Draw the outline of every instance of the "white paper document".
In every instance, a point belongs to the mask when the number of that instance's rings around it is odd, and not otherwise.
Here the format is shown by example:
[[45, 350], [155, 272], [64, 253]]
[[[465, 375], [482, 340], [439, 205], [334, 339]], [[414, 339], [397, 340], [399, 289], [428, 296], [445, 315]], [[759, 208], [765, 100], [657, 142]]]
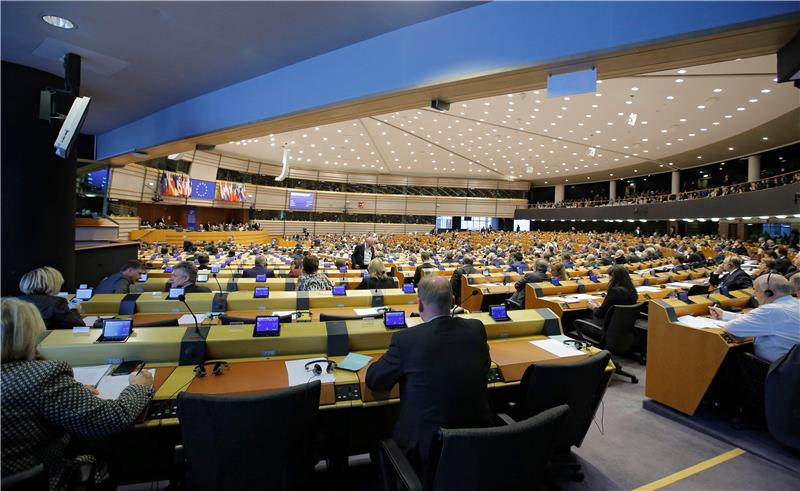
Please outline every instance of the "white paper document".
[[680, 288], [688, 289], [696, 285], [695, 283], [681, 282], [672, 282], [674, 283], [669, 283], [668, 282], [667, 287]]
[[[191, 314], [183, 314], [178, 320], [178, 325], [194, 325], [195, 321]], [[196, 314], [198, 324], [202, 324], [209, 314]]]
[[75, 380], [81, 383], [96, 386], [112, 365], [96, 365], [98, 366], [73, 367], [73, 372]]
[[690, 315], [678, 317], [678, 322], [686, 326], [700, 329], [724, 327], [727, 322], [725, 321], [703, 317], [698, 317]]
[[271, 315], [276, 316], [282, 317], [296, 314], [296, 311], [273, 311]]
[[[564, 303], [578, 303], [583, 300], [577, 295], [573, 295], [571, 296], [549, 296], [541, 297], [541, 299], [555, 302]], [[590, 298], [591, 296], [586, 295]]]
[[636, 287], [637, 292], [659, 292], [663, 289], [657, 287], [647, 286], [638, 286], [640, 287]]
[[540, 340], [530, 341], [530, 343], [559, 357], [570, 357], [582, 355], [585, 353], [561, 342], [553, 339], [546, 339], [544, 340]]
[[[128, 375], [122, 375], [114, 376], [108, 375], [103, 378], [96, 387], [99, 392], [99, 398], [114, 400], [118, 398], [123, 390], [129, 385]], [[155, 369], [146, 369], [154, 376], [155, 376]]]
[[355, 308], [353, 309], [356, 315], [363, 316], [369, 316], [373, 315], [376, 316], [380, 315], [383, 311], [379, 311], [378, 308], [375, 307], [371, 308]]
[[288, 378], [288, 382], [289, 386], [294, 386], [308, 383], [318, 379], [322, 383], [330, 383], [335, 382], [335, 377], [333, 373], [326, 373], [327, 364], [323, 361], [317, 362], [322, 370], [321, 375], [315, 375], [312, 370], [313, 365], [306, 370], [305, 364], [314, 360], [322, 360], [319, 358], [307, 358], [309, 359], [291, 360], [285, 362]]

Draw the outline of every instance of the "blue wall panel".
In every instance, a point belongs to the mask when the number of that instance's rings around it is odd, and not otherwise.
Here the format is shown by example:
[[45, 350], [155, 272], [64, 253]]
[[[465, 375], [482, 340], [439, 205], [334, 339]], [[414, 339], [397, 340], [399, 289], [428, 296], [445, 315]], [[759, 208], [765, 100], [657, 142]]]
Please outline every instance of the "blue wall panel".
[[445, 81], [540, 64], [575, 56], [611, 51], [661, 40], [687, 37], [782, 15], [800, 13], [800, 2], [496, 2], [481, 5], [391, 32], [177, 104], [97, 136], [97, 158], [102, 159], [167, 142], [352, 100]]

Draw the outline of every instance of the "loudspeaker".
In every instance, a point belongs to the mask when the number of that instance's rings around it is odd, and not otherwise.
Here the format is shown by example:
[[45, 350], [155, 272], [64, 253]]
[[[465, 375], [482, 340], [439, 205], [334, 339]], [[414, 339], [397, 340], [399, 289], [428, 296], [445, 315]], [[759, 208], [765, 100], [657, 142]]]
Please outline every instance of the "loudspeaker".
[[200, 365], [205, 362], [206, 354], [206, 349], [205, 338], [193, 329], [187, 329], [181, 341], [179, 359], [179, 365]]
[[349, 352], [348, 344], [350, 343], [345, 321], [326, 321], [327, 339], [327, 356], [346, 356]]
[[225, 312], [227, 309], [227, 299], [228, 293], [216, 293], [212, 299], [211, 312]]

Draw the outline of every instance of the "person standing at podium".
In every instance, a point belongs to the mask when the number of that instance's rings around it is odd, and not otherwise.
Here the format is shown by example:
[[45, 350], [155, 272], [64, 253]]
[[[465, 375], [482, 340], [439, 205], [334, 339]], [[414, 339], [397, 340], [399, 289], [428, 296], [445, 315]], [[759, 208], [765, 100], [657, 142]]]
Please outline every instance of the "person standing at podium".
[[374, 391], [389, 391], [395, 384], [400, 383], [400, 413], [394, 429], [394, 437], [422, 478], [423, 484], [431, 485], [438, 454], [437, 435], [440, 428], [471, 428], [492, 426], [495, 419], [488, 402], [487, 380], [491, 361], [485, 328], [480, 320], [451, 317], [452, 293], [448, 279], [441, 276], [426, 276], [418, 284], [418, 308], [424, 324], [395, 332], [387, 352], [367, 370], [366, 385]]

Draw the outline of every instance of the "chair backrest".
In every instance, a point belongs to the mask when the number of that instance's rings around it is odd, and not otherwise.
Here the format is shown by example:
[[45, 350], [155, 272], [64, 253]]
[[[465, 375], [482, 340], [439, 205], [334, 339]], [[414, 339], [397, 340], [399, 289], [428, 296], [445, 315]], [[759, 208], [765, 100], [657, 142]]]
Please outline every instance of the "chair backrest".
[[383, 318], [383, 314], [367, 315], [340, 315], [321, 313], [320, 316], [320, 322], [332, 321], [349, 320], [359, 320], [367, 318]]
[[39, 464], [32, 468], [3, 478], [0, 487], [4, 491], [44, 491], [48, 490], [48, 478], [43, 464]]
[[435, 474], [433, 490], [458, 489], [459, 491], [497, 489], [538, 489], [544, 469], [551, 457], [554, 447], [555, 438], [569, 409], [565, 404], [545, 411], [535, 416], [511, 425], [488, 428], [464, 429], [441, 429], [442, 448]]
[[635, 324], [642, 306], [642, 302], [630, 305], [613, 305], [605, 317], [603, 348], [607, 349], [613, 354], [626, 354], [635, 346], [636, 339]]
[[556, 439], [556, 451], [568, 450], [572, 446], [580, 446], [588, 430], [605, 391], [609, 377], [604, 374], [612, 354], [605, 350], [590, 357], [573, 362], [555, 363], [542, 363], [529, 366], [523, 374], [520, 384], [520, 396], [517, 402], [517, 417], [526, 418], [551, 408], [564, 404], [569, 405], [570, 411]]
[[709, 290], [709, 286], [707, 285], [692, 285], [694, 286], [690, 287], [687, 293], [690, 296], [707, 294]]
[[178, 414], [187, 462], [186, 483], [188, 489], [199, 490], [210, 489], [302, 489], [306, 477], [313, 471], [312, 444], [319, 403], [320, 381], [309, 383], [278, 391], [248, 395], [213, 395], [182, 393], [178, 396]]

